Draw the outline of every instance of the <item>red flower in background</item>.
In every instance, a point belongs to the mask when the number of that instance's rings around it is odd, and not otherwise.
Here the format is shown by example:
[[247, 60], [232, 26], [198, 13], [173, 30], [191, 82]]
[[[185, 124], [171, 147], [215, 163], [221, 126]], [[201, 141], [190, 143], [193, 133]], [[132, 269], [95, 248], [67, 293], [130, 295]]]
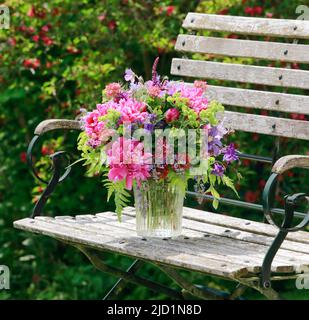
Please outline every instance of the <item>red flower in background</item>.
[[252, 9], [254, 9], [254, 13], [257, 15], [262, 15], [264, 10], [263, 7], [259, 6], [257, 6]]
[[114, 31], [116, 29], [117, 25], [117, 24], [115, 20], [112, 20], [108, 22], [108, 28], [112, 31]]
[[14, 47], [15, 45], [16, 47], [17, 40], [16, 42], [16, 38], [12, 37], [14, 38], [9, 38], [8, 41], [7, 41], [9, 45]]
[[54, 150], [50, 148], [47, 146], [42, 146], [41, 151], [42, 155], [49, 155], [54, 153]]
[[46, 64], [46, 68], [49, 69], [53, 66], [53, 63], [49, 61], [47, 61]]
[[26, 68], [32, 69], [36, 69], [40, 67], [41, 64], [39, 59], [35, 58], [31, 59], [25, 59], [23, 62], [23, 66]]
[[254, 11], [253, 7], [245, 7], [244, 11], [245, 13], [253, 16], [254, 15]]
[[229, 13], [229, 8], [225, 8], [221, 10], [218, 12], [218, 14], [225, 15]]
[[44, 8], [40, 9], [35, 8], [35, 7], [33, 4], [28, 11], [27, 14], [30, 17], [34, 17], [44, 19], [46, 15], [46, 10]]
[[80, 50], [73, 46], [69, 46], [68, 48], [67, 46], [67, 52], [71, 53], [72, 54], [77, 54], [81, 52]]
[[306, 120], [306, 115], [302, 114], [293, 113], [289, 116], [293, 119], [296, 120]]
[[40, 38], [39, 35], [34, 35], [33, 37], [32, 35], [32, 40], [36, 42], [38, 42]]
[[169, 6], [166, 8], [166, 12], [167, 16], [171, 16], [174, 12], [175, 10], [175, 6]]
[[247, 191], [245, 194], [245, 199], [248, 203], [249, 202], [253, 203], [257, 201], [259, 197], [259, 191], [254, 191], [256, 192], [251, 191]]
[[36, 10], [34, 6], [32, 5], [28, 11], [27, 14], [29, 17], [35, 17], [36, 15]]
[[54, 42], [52, 39], [46, 36], [43, 36], [42, 39], [43, 43], [47, 46], [51, 46]]
[[51, 28], [51, 24], [47, 24], [41, 27], [41, 30], [43, 33], [47, 33]]
[[259, 186], [262, 190], [265, 186], [266, 184], [266, 181], [263, 179], [262, 178], [259, 182]]
[[264, 10], [264, 8], [260, 6], [257, 6], [253, 7], [245, 7], [244, 12], [249, 15], [253, 16], [258, 15], [262, 15]]
[[52, 15], [54, 16], [58, 16], [60, 13], [60, 9], [56, 7], [57, 8], [53, 8], [52, 11]]
[[27, 161], [27, 156], [26, 152], [21, 152], [20, 155], [20, 161], [24, 163], [28, 162]]

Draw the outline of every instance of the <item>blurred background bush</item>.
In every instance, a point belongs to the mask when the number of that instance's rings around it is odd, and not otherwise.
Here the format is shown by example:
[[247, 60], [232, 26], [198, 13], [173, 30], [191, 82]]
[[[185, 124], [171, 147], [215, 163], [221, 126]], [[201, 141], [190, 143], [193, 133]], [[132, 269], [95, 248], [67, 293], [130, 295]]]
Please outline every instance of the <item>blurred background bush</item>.
[[[178, 32], [182, 32], [180, 24], [188, 11], [234, 15], [296, 19], [295, 9], [302, 2], [287, 0], [257, 1], [235, 0], [197, 1], [189, 0], [167, 1], [117, 0], [109, 1], [81, 0], [29, 1], [11, 0], [4, 3], [11, 9], [11, 25], [9, 30], [0, 30], [0, 93], [0, 264], [8, 265], [11, 270], [11, 291], [0, 291], [0, 299], [101, 299], [116, 279], [98, 272], [77, 251], [51, 239], [14, 230], [12, 224], [14, 220], [29, 216], [33, 205], [40, 195], [44, 186], [37, 183], [30, 175], [26, 163], [26, 149], [35, 127], [40, 121], [50, 118], [76, 118], [81, 108], [92, 109], [101, 98], [101, 91], [108, 82], [120, 80], [127, 66], [148, 79], [155, 56], [160, 56], [159, 72], [163, 75], [169, 75], [171, 58], [177, 55], [173, 49]], [[46, 208], [46, 214], [75, 214], [113, 210], [112, 204], [106, 204], [106, 194], [99, 177], [85, 179], [85, 169], [81, 166], [75, 166], [71, 177], [58, 188]], [[270, 167], [243, 160], [240, 169], [244, 178], [238, 186], [239, 192], [246, 201], [260, 203], [262, 189], [268, 176]], [[43, 176], [48, 176], [48, 155], [57, 150], [68, 149], [76, 153], [76, 133], [47, 134], [37, 152], [38, 168]], [[236, 133], [233, 138], [242, 151], [269, 156], [273, 139], [255, 134]], [[143, 288], [129, 286], [122, 299], [162, 299], [166, 298]], [[294, 171], [287, 174], [288, 183], [280, 190], [284, 194], [305, 185], [306, 179], [303, 173]], [[302, 142], [282, 140], [282, 154], [296, 153], [308, 154], [308, 145]], [[211, 287], [225, 290], [232, 288], [233, 284], [199, 275], [188, 273], [197, 283], [208, 283]], [[307, 298], [306, 293], [295, 289], [295, 283], [291, 281], [278, 286], [286, 298]], [[166, 277], [153, 267], [149, 266], [140, 272], [144, 276], [174, 286]], [[130, 264], [130, 259], [106, 253], [103, 257], [111, 264], [116, 263], [124, 268]], [[261, 221], [262, 215], [246, 211], [234, 210], [227, 212]], [[188, 198], [187, 204], [209, 210], [213, 210], [208, 203], [200, 203]], [[287, 116], [296, 119], [307, 119], [304, 115], [292, 114]], [[247, 297], [260, 299], [256, 293], [249, 291]], [[247, 63], [242, 59], [233, 59], [239, 63]], [[225, 211], [224, 206], [220, 206], [219, 211]], [[296, 63], [291, 68], [300, 68]]]

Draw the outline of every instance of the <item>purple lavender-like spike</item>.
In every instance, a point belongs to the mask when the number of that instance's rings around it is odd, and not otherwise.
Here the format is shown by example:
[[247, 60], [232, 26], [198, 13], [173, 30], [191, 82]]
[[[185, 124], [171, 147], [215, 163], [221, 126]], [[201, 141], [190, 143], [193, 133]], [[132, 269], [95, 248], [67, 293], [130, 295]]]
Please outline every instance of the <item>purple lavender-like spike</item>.
[[154, 85], [158, 84], [158, 75], [156, 69], [157, 71], [157, 66], [159, 61], [159, 57], [157, 57], [154, 62], [153, 64], [152, 71], [152, 80]]

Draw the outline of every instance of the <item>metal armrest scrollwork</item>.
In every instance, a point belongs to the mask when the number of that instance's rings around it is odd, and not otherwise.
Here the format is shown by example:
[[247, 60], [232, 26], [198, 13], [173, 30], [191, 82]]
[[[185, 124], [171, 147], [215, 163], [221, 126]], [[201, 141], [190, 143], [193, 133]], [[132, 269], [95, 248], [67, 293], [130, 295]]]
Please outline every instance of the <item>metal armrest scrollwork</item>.
[[[60, 151], [53, 153], [50, 157], [52, 161], [52, 169], [53, 171], [51, 179], [47, 181], [41, 178], [37, 172], [33, 163], [32, 151], [42, 135], [46, 132], [59, 129], [74, 130], [79, 130], [81, 129], [79, 121], [75, 120], [52, 119], [50, 120], [46, 120], [42, 122], [37, 126], [35, 130], [35, 134], [33, 138], [29, 144], [27, 151], [27, 162], [32, 174], [36, 178], [41, 182], [47, 185], [46, 189], [43, 192], [32, 211], [31, 218], [42, 214], [43, 208], [56, 186], [67, 178], [71, 171], [70, 162], [70, 158], [68, 153], [64, 151]], [[65, 169], [63, 165], [64, 161], [62, 160], [66, 160], [66, 164]], [[64, 169], [64, 172], [61, 176], [61, 173]]]
[[296, 207], [300, 200], [305, 199], [309, 201], [309, 197], [304, 193], [299, 193], [285, 196], [285, 213], [283, 221], [280, 225], [275, 221], [274, 216], [272, 212], [278, 178], [284, 172], [293, 168], [309, 168], [309, 156], [290, 155], [280, 158], [274, 165], [272, 169], [272, 173], [265, 186], [263, 193], [263, 205], [265, 217], [270, 224], [276, 226], [279, 230], [279, 231], [266, 254], [262, 265], [261, 284], [264, 288], [271, 288], [271, 265], [274, 258], [281, 245], [289, 232], [293, 232], [301, 230], [309, 224], [309, 211], [304, 216], [301, 222], [292, 228], [292, 224]]

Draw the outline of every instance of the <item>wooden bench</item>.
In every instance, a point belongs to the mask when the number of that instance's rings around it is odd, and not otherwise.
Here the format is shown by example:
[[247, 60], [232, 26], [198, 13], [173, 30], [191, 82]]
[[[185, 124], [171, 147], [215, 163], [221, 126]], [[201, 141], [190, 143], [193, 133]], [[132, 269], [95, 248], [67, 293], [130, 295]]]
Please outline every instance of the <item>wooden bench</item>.
[[[145, 286], [154, 291], [160, 292], [177, 299], [193, 296], [205, 299], [239, 299], [247, 288], [254, 288], [270, 299], [278, 299], [279, 295], [271, 286], [271, 281], [298, 278], [309, 266], [309, 233], [301, 230], [308, 226], [309, 214], [296, 212], [298, 200], [307, 199], [306, 194], [300, 193], [286, 196], [284, 209], [274, 208], [273, 196], [278, 182], [278, 177], [286, 171], [296, 167], [309, 169], [309, 156], [291, 155], [277, 159], [280, 137], [309, 140], [309, 122], [233, 111], [226, 111], [226, 126], [238, 130], [274, 136], [274, 152], [272, 157], [239, 154], [243, 158], [272, 164], [271, 175], [265, 186], [262, 205], [248, 203], [239, 200], [220, 198], [222, 203], [263, 211], [269, 224], [252, 221], [184, 207], [183, 235], [175, 239], [144, 239], [136, 236], [135, 227], [135, 210], [131, 207], [125, 208], [123, 222], [119, 223], [114, 213], [106, 212], [90, 215], [47, 217], [40, 216], [45, 202], [58, 183], [69, 175], [69, 167], [61, 177], [61, 159], [66, 153], [58, 152], [53, 155], [54, 173], [51, 181], [46, 181], [47, 187], [34, 209], [32, 216], [15, 222], [14, 226], [20, 229], [49, 236], [69, 244], [81, 250], [98, 269], [116, 276], [120, 279], [105, 298], [111, 298], [114, 292], [120, 293], [127, 282]], [[309, 89], [309, 71], [301, 70], [245, 65], [177, 58], [172, 61], [171, 73], [178, 76], [197, 78], [206, 78], [244, 83], [289, 88]], [[291, 43], [234, 39], [184, 34], [180, 34], [177, 39], [176, 50], [188, 52], [235, 57], [246, 57], [265, 60], [276, 60], [288, 62], [309, 63], [309, 46], [300, 44], [295, 40]], [[205, 30], [255, 36], [264, 36], [297, 39], [309, 39], [309, 21], [251, 18], [189, 13], [183, 22], [183, 27], [192, 31]], [[208, 93], [210, 98], [215, 99], [227, 106], [251, 108], [290, 113], [309, 114], [309, 97], [305, 95], [246, 89], [209, 85]], [[200, 272], [204, 274], [235, 281], [239, 284], [232, 293], [221, 292], [191, 283], [177, 271], [177, 268]], [[28, 150], [28, 160], [33, 172], [37, 176], [32, 164], [32, 150], [36, 143], [46, 132], [57, 129], [67, 129], [80, 130], [80, 122], [73, 120], [56, 120], [45, 120], [38, 125]], [[175, 290], [136, 275], [136, 271], [148, 262], [154, 264], [176, 282], [182, 290]], [[99, 257], [96, 251], [107, 251], [119, 253], [136, 259], [126, 271], [107, 265]], [[278, 226], [273, 217], [277, 215], [284, 215], [283, 222]], [[294, 216], [301, 219], [297, 227], [291, 227]], [[205, 198], [211, 200], [210, 196], [204, 194]], [[188, 195], [195, 195], [192, 191]]]

